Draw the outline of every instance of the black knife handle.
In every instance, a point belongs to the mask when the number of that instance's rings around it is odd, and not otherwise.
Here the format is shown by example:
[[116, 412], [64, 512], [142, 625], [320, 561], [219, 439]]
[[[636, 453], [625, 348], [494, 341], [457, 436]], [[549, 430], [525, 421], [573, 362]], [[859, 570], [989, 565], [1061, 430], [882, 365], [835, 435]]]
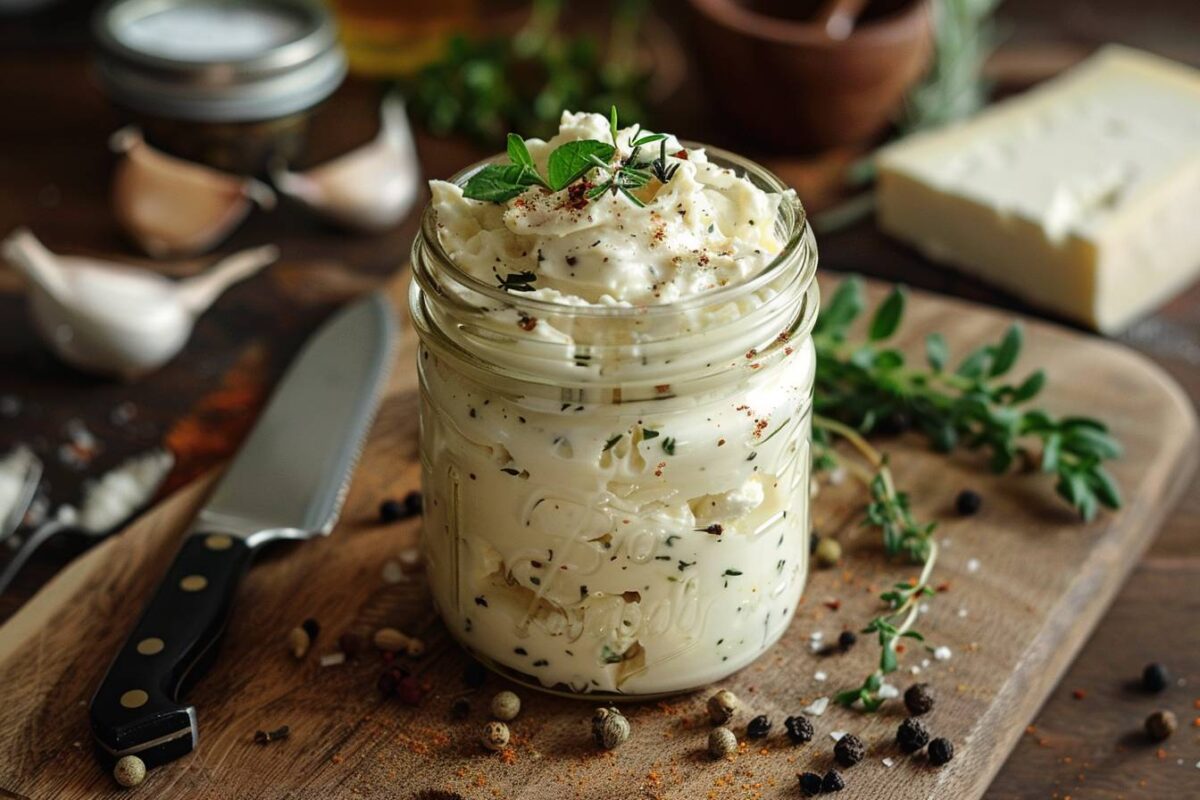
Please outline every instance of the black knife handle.
[[112, 761], [126, 755], [137, 755], [150, 767], [185, 755], [196, 746], [198, 734], [195, 708], [180, 702], [181, 697], [209, 666], [227, 619], [238, 582], [251, 559], [252, 551], [240, 537], [198, 532], [189, 535], [136, 626], [114, 660], [90, 705], [91, 724], [101, 755]]

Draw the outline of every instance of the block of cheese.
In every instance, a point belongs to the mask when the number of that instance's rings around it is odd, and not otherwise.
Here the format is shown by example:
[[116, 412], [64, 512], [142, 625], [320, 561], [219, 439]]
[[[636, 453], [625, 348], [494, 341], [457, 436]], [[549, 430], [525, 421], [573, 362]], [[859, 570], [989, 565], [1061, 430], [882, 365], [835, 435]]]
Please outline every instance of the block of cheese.
[[1109, 46], [1076, 67], [1022, 95], [997, 104], [961, 124], [907, 138], [885, 148], [878, 157], [878, 217], [881, 228], [928, 254], [1007, 290], [1034, 304], [1105, 332], [1115, 332], [1186, 286], [1200, 273], [1200, 70], [1125, 47]]

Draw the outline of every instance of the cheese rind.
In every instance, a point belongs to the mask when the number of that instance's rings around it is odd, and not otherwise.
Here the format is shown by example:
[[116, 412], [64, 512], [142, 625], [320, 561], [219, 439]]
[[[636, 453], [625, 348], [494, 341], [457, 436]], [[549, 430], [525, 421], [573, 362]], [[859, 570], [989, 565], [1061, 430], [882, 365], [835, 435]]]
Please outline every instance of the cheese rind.
[[1116, 331], [1170, 297], [1200, 273], [1200, 71], [1129, 48], [1110, 46], [1077, 67], [1019, 97], [998, 104], [960, 125], [907, 138], [882, 150], [878, 159], [878, 214], [882, 229], [918, 247], [932, 258], [955, 265], [1041, 306], [1103, 331]]

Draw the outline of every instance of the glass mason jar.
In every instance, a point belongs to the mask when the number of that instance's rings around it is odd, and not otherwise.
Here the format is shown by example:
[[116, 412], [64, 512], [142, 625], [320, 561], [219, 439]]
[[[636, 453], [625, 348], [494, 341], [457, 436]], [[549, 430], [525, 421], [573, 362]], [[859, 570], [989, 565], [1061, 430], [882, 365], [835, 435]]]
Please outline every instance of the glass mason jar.
[[[436, 211], [427, 207], [414, 248], [410, 311], [420, 338], [421, 444], [425, 507], [422, 547], [434, 601], [452, 635], [486, 664], [529, 686], [572, 694], [649, 697], [700, 688], [750, 664], [784, 634], [802, 592], [808, 567], [811, 411], [815, 364], [811, 333], [818, 307], [815, 242], [798, 200], [786, 193], [775, 224], [784, 248], [763, 272], [742, 282], [665, 305], [621, 307], [554, 303], [481, 282], [453, 264], [438, 240]], [[710, 160], [741, 173], [768, 192], [787, 191], [777, 177], [738, 156], [707, 147]], [[464, 184], [480, 163], [452, 179]]]

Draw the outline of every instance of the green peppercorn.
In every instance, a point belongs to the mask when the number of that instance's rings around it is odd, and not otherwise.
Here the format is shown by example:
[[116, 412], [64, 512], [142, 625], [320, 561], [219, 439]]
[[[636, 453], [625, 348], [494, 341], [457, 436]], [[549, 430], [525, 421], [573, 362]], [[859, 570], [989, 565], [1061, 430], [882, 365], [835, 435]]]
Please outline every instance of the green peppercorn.
[[842, 554], [841, 547], [837, 540], [830, 538], [822, 538], [818, 544], [815, 556], [818, 565], [824, 568], [828, 568], [836, 566], [839, 562]]

